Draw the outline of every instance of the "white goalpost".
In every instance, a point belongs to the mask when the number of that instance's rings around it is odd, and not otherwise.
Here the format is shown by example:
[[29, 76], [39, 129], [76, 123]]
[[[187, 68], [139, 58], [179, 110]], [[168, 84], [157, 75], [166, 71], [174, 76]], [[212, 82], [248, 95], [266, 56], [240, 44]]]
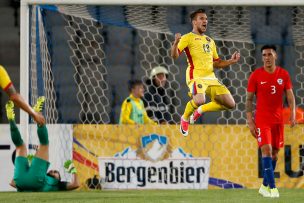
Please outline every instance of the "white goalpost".
[[[271, 0], [267, 2], [261, 0], [205, 1], [196, 0], [190, 1], [183, 0], [171, 1], [152, 0], [143, 2], [136, 0], [123, 1], [119, 0], [104, 1], [94, 0], [21, 0], [20, 67], [20, 94], [32, 105], [39, 96], [44, 95], [47, 99], [44, 112], [49, 130], [51, 155], [50, 161], [63, 175], [64, 180], [70, 179], [63, 169], [64, 160], [73, 158], [78, 168], [83, 188], [131, 189], [203, 189], [216, 187], [223, 188], [255, 188], [259, 183], [258, 155], [255, 143], [251, 140], [246, 127], [245, 104], [247, 78], [257, 65], [258, 47], [252, 36], [253, 7], [278, 6], [293, 14], [294, 23], [290, 25], [295, 43], [292, 47], [296, 56], [296, 72], [299, 76], [295, 79], [296, 87], [303, 87], [302, 77], [304, 73], [302, 65], [303, 57], [303, 12], [304, 0]], [[239, 63], [226, 70], [217, 70], [216, 75], [229, 89], [237, 104], [235, 110], [210, 114], [201, 121], [205, 124], [191, 126], [192, 136], [185, 139], [178, 135], [178, 125], [180, 116], [188, 99], [185, 81], [186, 57], [175, 61], [170, 56], [170, 48], [176, 32], [184, 34], [191, 31], [188, 18], [190, 12], [199, 7], [205, 8], [208, 16], [208, 34], [215, 40], [220, 58], [229, 58], [234, 51], [239, 51], [242, 57]], [[171, 115], [166, 125], [141, 126], [117, 125], [122, 101], [128, 96], [127, 86], [130, 79], [140, 78], [148, 90], [151, 70], [158, 66], [163, 66], [169, 71], [166, 89], [170, 92], [167, 112]], [[33, 145], [37, 144], [33, 123], [27, 114], [21, 111], [20, 116], [20, 130], [27, 143]], [[287, 145], [298, 146], [303, 139], [299, 138], [300, 134], [293, 137], [288, 135], [296, 133], [287, 131]], [[288, 186], [296, 181], [283, 174], [284, 169], [282, 164], [279, 168], [282, 177], [279, 186]], [[304, 93], [296, 90], [297, 103], [303, 103]], [[290, 150], [296, 156], [301, 156], [296, 146]], [[290, 163], [293, 170], [298, 167], [297, 163]], [[234, 162], [240, 162], [240, 168], [235, 167]], [[157, 89], [155, 93], [149, 93], [151, 97], [157, 96]], [[300, 133], [302, 127], [295, 130]]]

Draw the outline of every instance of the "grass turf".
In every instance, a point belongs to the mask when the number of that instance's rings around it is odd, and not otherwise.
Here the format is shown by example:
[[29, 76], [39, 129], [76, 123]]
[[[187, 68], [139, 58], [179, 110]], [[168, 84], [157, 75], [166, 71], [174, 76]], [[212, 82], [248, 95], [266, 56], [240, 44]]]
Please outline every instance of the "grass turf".
[[83, 192], [83, 191], [47, 193], [28, 193], [6, 192], [0, 193], [0, 202], [15, 203], [33, 202], [46, 203], [50, 202], [67, 203], [77, 203], [75, 202], [84, 203], [88, 202], [109, 203], [186, 203], [201, 203], [206, 202], [210, 203], [217, 202], [223, 202], [227, 203], [242, 202], [246, 203], [257, 202], [261, 203], [268, 202], [274, 203], [275, 202], [282, 203], [293, 202], [291, 203], [304, 202], [304, 193], [303, 189], [280, 189], [280, 198], [272, 199], [268, 198], [264, 198], [257, 194], [257, 190], [247, 189], [231, 189], [229, 190], [145, 190], [103, 191], [93, 191]]

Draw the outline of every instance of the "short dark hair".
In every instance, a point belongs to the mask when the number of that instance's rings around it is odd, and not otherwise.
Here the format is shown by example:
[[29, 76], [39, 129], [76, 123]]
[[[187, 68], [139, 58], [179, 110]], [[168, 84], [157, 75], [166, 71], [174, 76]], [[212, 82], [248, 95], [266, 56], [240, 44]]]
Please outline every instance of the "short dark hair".
[[264, 45], [261, 49], [261, 52], [263, 52], [263, 50], [268, 49], [272, 49], [276, 52], [277, 49], [275, 45], [269, 44]]
[[[55, 170], [53, 170], [59, 174], [59, 181], [61, 181], [61, 176], [59, 171]], [[50, 177], [55, 178], [55, 177], [51, 175], [51, 171], [50, 171], [46, 174]]]
[[206, 13], [205, 9], [198, 9], [190, 13], [190, 18], [191, 22], [195, 19], [196, 15], [200, 13]]
[[16, 150], [14, 150], [12, 154], [12, 161], [15, 166], [16, 153]]
[[140, 80], [134, 79], [136, 80], [133, 80], [129, 81], [128, 87], [130, 92], [131, 92], [131, 91], [135, 86], [139, 85], [143, 85], [143, 82]]

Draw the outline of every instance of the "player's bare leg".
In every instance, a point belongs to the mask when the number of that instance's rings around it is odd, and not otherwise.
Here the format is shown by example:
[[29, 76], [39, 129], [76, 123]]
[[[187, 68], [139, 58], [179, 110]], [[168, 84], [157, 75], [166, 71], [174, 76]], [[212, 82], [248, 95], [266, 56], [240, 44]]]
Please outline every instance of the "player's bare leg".
[[272, 150], [272, 163], [273, 169], [275, 172], [276, 165], [278, 158], [279, 149], [273, 147]]
[[185, 136], [189, 135], [188, 134], [189, 122], [190, 117], [193, 113], [198, 107], [199, 106], [205, 103], [205, 94], [201, 93], [197, 93], [199, 94], [193, 95], [193, 99], [187, 103], [184, 114], [183, 115], [181, 118], [180, 127], [180, 132]]
[[199, 106], [205, 103], [206, 97], [205, 99], [205, 94], [199, 93], [195, 95], [194, 94], [193, 99], [194, 103], [198, 106]]
[[234, 109], [235, 107], [235, 103], [234, 99], [231, 94], [224, 94], [222, 95], [216, 95], [215, 97], [215, 101], [222, 105], [228, 109]]
[[[273, 160], [277, 161], [278, 159], [278, 157], [279, 149], [273, 147], [272, 150], [272, 160]], [[274, 166], [274, 168], [275, 168], [275, 167]]]
[[272, 146], [270, 144], [266, 144], [261, 147], [262, 157], [272, 157]]
[[47, 145], [42, 145], [40, 144], [38, 149], [35, 155], [35, 157], [37, 157], [46, 161], [49, 161], [49, 146]]
[[203, 113], [203, 112], [220, 111], [224, 110], [231, 109], [235, 108], [235, 102], [231, 94], [224, 94], [222, 95], [216, 95], [213, 101], [210, 102], [199, 107], [193, 114], [190, 119], [190, 123], [194, 123]]
[[267, 187], [267, 185], [268, 185], [270, 189], [269, 194], [270, 192], [269, 196], [268, 195], [264, 195], [262, 194], [265, 197], [271, 197], [274, 198], [279, 197], [279, 193], [278, 190], [275, 185], [274, 172], [272, 159], [273, 155], [273, 152], [277, 157], [278, 150], [273, 151], [272, 147], [270, 144], [266, 144], [261, 147], [261, 148], [263, 163], [264, 178], [263, 183], [259, 191], [260, 194], [262, 193], [260, 192], [262, 187]]
[[27, 157], [27, 149], [25, 144], [21, 144], [23, 145], [16, 147], [16, 157], [20, 156], [24, 157]]

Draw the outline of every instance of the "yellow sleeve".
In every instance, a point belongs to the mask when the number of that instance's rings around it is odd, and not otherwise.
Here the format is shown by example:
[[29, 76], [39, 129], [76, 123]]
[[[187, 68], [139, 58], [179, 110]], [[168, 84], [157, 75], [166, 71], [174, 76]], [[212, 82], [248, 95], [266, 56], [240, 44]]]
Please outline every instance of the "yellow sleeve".
[[5, 92], [12, 84], [12, 83], [8, 74], [4, 68], [4, 67], [0, 65], [0, 86]]
[[217, 52], [217, 48], [214, 41], [212, 41], [212, 45], [213, 55], [213, 61], [215, 61], [219, 60], [219, 57]]
[[148, 116], [146, 111], [144, 111], [143, 120], [144, 118], [144, 124], [158, 124], [153, 120], [149, 118], [151, 117]]
[[136, 124], [135, 121], [131, 120], [130, 117], [132, 109], [132, 105], [131, 102], [128, 102], [127, 99], [123, 102], [121, 110], [120, 119], [121, 124]]
[[180, 55], [181, 53], [188, 45], [188, 43], [189, 39], [188, 39], [187, 35], [183, 35], [180, 40], [178, 44], [178, 51]]

